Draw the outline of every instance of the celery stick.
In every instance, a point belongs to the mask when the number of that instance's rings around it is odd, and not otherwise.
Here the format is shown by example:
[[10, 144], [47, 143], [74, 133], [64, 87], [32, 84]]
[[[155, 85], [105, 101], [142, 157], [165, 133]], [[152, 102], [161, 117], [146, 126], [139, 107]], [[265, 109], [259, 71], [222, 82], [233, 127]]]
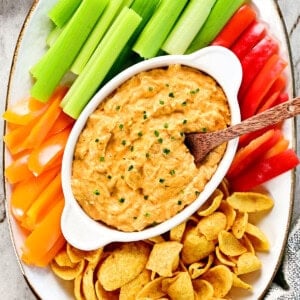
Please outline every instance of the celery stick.
[[124, 6], [130, 7], [132, 3], [134, 0], [125, 0], [124, 2]]
[[64, 28], [64, 27], [61, 28], [56, 26], [54, 29], [53, 27], [53, 29], [48, 36], [46, 40], [46, 43], [48, 47], [52, 47], [57, 39], [58, 39], [59, 36], [62, 32]]
[[116, 59], [140, 23], [141, 22], [141, 18], [136, 12], [131, 9], [124, 7], [100, 43], [81, 74], [77, 78], [66, 95], [61, 104], [65, 113], [77, 119], [82, 110], [89, 101], [98, 88]]
[[176, 23], [170, 34], [165, 42], [162, 47], [162, 49], [169, 54], [184, 54], [187, 49], [195, 37], [207, 18], [216, 0], [191, 0], [187, 7], [185, 9], [180, 18]]
[[37, 79], [31, 90], [31, 95], [37, 99], [44, 102], [47, 101], [65, 74], [69, 69], [74, 60], [86, 39], [90, 33], [101, 13], [104, 9], [108, 1], [109, 0], [84, 0], [82, 3], [54, 44], [46, 53], [33, 69], [32, 73], [34, 73]]
[[53, 21], [56, 26], [60, 27], [60, 28], [64, 26], [72, 16], [76, 10], [79, 6], [82, 0], [59, 0], [53, 7], [48, 14], [49, 18]]
[[138, 39], [133, 48], [134, 51], [138, 53], [141, 57], [145, 58], [149, 58], [153, 57], [157, 54], [168, 35], [187, 2], [187, 0], [161, 0], [160, 4], [140, 35]]
[[212, 9], [210, 14], [207, 19], [205, 23], [196, 36], [187, 50], [186, 53], [191, 53], [199, 49], [208, 45], [217, 35], [235, 12], [246, 0], [233, 0], [229, 1], [227, 0], [218, 0]]
[[140, 33], [143, 29], [153, 14], [160, 0], [153, 0], [149, 1], [141, 0], [135, 0], [131, 7], [134, 11], [142, 17], [142, 20], [138, 27], [135, 31], [133, 35], [125, 46], [125, 47], [120, 54], [110, 70], [104, 81], [106, 82], [118, 73], [127, 67], [137, 62], [139, 58], [135, 53], [131, 50], [133, 45]]
[[115, 17], [122, 7], [123, 0], [110, 0], [103, 14], [100, 18], [92, 32], [84, 45], [72, 66], [71, 71], [75, 74], [80, 74], [99, 43], [110, 25]]

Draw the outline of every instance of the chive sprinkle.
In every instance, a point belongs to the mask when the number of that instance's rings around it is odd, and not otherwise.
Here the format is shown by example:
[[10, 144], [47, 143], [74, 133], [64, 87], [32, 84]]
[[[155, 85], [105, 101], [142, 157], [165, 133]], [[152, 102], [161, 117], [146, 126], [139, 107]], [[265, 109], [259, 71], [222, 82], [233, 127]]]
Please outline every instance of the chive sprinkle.
[[163, 153], [167, 155], [168, 154], [172, 151], [171, 150], [167, 148], [164, 148], [163, 151]]
[[170, 175], [173, 175], [171, 176], [175, 175], [175, 170], [170, 170], [169, 174], [170, 172]]
[[131, 165], [128, 167], [128, 171], [131, 171], [134, 167], [135, 166]]
[[157, 138], [159, 135], [159, 131], [155, 130], [154, 133], [154, 134]]
[[100, 191], [96, 189], [96, 191], [95, 189], [93, 193], [98, 196], [99, 194], [100, 196]]

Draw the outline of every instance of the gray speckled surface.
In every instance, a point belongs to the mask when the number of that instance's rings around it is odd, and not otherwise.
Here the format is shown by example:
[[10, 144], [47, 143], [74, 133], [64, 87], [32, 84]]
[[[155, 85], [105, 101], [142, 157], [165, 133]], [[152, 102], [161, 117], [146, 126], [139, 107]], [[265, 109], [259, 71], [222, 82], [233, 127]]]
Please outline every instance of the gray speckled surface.
[[[0, 97], [1, 113], [4, 110], [9, 71], [17, 38], [27, 13], [33, 2], [32, 0], [0, 0]], [[4, 300], [23, 299], [32, 300], [37, 298], [31, 292], [23, 278], [15, 257], [9, 234], [8, 225], [5, 217], [3, 203], [3, 195], [0, 195], [0, 288], [0, 298]], [[300, 17], [300, 1], [295, 1], [277, 0], [280, 6], [286, 23], [291, 44], [296, 84], [296, 93], [300, 95], [300, 27], [299, 23]], [[299, 167], [297, 171], [295, 203], [293, 217], [293, 222], [300, 217], [300, 201]], [[1, 120], [0, 125], [1, 132], [4, 124]], [[298, 154], [300, 147], [300, 139], [298, 139]]]

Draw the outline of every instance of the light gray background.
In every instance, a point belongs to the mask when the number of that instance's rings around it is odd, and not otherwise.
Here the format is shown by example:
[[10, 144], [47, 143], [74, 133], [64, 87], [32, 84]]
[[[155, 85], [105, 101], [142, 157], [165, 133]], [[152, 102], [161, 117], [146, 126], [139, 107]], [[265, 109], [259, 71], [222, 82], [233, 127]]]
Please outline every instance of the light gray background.
[[[3, 112], [5, 103], [8, 80], [8, 76], [15, 46], [21, 27], [29, 9], [34, 1], [30, 0], [0, 0], [0, 112]], [[22, 300], [32, 300], [36, 299], [28, 287], [23, 277], [16, 261], [13, 248], [10, 240], [8, 227], [4, 212], [3, 201], [3, 195], [0, 195], [0, 299], [7, 300], [11, 300], [15, 299]], [[300, 27], [299, 23], [300, 17], [300, 1], [282, 0], [277, 0], [282, 12], [283, 17], [287, 27], [287, 31], [290, 39], [296, 84], [296, 94], [300, 96]], [[300, 169], [298, 168], [297, 172], [296, 187], [297, 185], [293, 218], [293, 223], [300, 215], [300, 192], [299, 175]], [[298, 141], [298, 155], [300, 152], [300, 138]], [[1, 133], [3, 127], [3, 123], [1, 120], [0, 125]], [[2, 154], [2, 144], [0, 148]], [[300, 129], [299, 124], [297, 127]]]

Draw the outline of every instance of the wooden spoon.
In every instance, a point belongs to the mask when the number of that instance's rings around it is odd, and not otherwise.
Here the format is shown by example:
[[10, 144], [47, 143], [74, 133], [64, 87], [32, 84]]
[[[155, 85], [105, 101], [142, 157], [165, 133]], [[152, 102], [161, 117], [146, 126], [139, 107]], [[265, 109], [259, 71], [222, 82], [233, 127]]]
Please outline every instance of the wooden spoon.
[[244, 134], [258, 130], [277, 123], [281, 121], [292, 117], [300, 113], [300, 96], [274, 107], [247, 119], [238, 124], [226, 128], [226, 129], [218, 131], [205, 133], [186, 133], [185, 138], [185, 143], [194, 157], [196, 163], [201, 162], [210, 151], [221, 144]]

